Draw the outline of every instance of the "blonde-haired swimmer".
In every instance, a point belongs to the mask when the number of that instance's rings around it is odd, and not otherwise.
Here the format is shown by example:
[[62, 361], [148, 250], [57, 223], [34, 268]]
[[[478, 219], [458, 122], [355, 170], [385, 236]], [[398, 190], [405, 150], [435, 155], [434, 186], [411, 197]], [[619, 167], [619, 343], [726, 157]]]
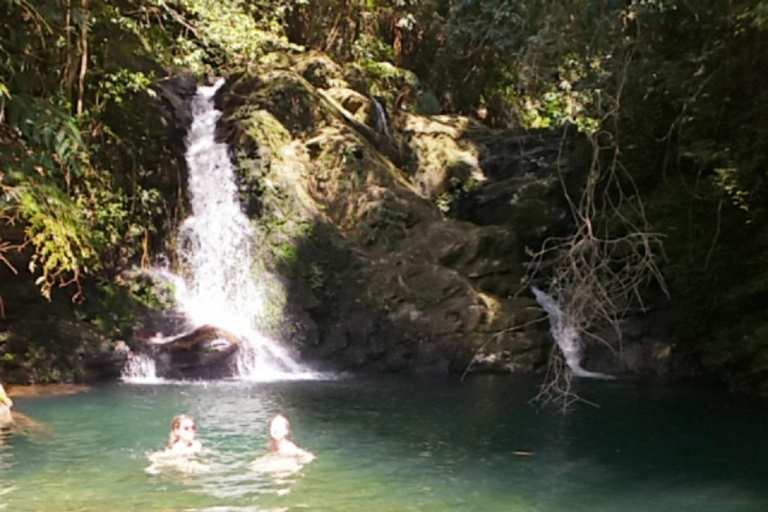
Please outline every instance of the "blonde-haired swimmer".
[[192, 456], [199, 454], [202, 450], [202, 444], [196, 437], [196, 425], [193, 418], [185, 414], [179, 414], [172, 419], [168, 443], [164, 450], [149, 454], [148, 458], [152, 463], [145, 471], [152, 474], [159, 473], [162, 468], [169, 467], [187, 473], [195, 473], [208, 470], [208, 466], [197, 461]]
[[196, 425], [193, 418], [185, 414], [179, 414], [172, 419], [168, 445], [165, 451], [180, 455], [188, 455], [197, 453], [202, 450], [202, 446], [200, 442], [196, 437]]

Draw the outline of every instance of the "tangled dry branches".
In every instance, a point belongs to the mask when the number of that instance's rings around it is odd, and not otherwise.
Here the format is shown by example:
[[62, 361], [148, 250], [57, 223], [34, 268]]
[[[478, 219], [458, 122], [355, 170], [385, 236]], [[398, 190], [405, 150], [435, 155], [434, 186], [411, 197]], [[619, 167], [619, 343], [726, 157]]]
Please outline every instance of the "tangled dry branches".
[[[621, 353], [621, 320], [631, 311], [644, 308], [641, 291], [651, 283], [655, 283], [666, 293], [664, 279], [657, 265], [657, 259], [663, 252], [662, 236], [652, 230], [647, 220], [638, 189], [632, 177], [620, 160], [620, 150], [618, 118], [621, 94], [626, 76], [626, 67], [632, 58], [629, 54], [611, 107], [601, 118], [601, 130], [589, 136], [592, 152], [590, 168], [580, 198], [571, 197], [565, 185], [562, 169], [558, 163], [559, 178], [573, 219], [574, 229], [569, 236], [546, 239], [539, 251], [533, 255], [529, 269], [530, 280], [547, 280], [549, 294], [556, 299], [564, 317], [576, 331], [582, 343], [603, 343], [617, 354]], [[564, 411], [576, 401], [583, 400], [572, 389], [572, 374], [556, 344], [551, 353], [546, 376], [538, 394], [533, 401], [542, 404], [553, 403]], [[601, 333], [607, 331], [615, 334], [615, 340], [609, 341]], [[563, 133], [562, 153], [568, 130]]]

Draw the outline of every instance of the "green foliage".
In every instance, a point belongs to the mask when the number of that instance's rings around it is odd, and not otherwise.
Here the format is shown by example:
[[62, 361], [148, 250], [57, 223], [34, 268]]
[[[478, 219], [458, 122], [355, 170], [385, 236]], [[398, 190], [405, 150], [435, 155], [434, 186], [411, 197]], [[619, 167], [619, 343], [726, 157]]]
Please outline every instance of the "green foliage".
[[85, 224], [76, 205], [56, 187], [42, 185], [34, 188], [21, 186], [18, 203], [27, 223], [25, 230], [28, 240], [36, 249], [29, 265], [31, 273], [39, 270], [42, 274], [37, 280], [44, 295], [49, 298], [52, 287], [58, 282], [65, 284], [69, 275], [75, 280], [79, 279], [80, 275], [96, 268], [99, 263], [92, 242], [88, 237], [89, 233], [84, 227]]
[[[66, 103], [58, 105], [51, 105], [41, 99], [18, 93], [7, 104], [7, 121], [31, 147], [37, 150], [33, 159], [28, 159], [22, 163], [26, 175], [34, 170], [50, 179], [64, 179], [68, 181], [82, 173], [80, 169], [85, 150], [77, 120], [68, 113]], [[15, 178], [11, 170], [11, 179]]]
[[[157, 123], [147, 124], [142, 115], [156, 117], [145, 102], [155, 94], [149, 86], [160, 69], [151, 58], [162, 60], [178, 51], [173, 44], [153, 55], [159, 44], [178, 37], [172, 27], [162, 28], [166, 19], [156, 3], [122, 2], [86, 6], [50, 2], [33, 6], [25, 1], [0, 3], [0, 64], [4, 76], [0, 88], [0, 217], [7, 223], [18, 223], [24, 228], [25, 240], [0, 244], [6, 250], [27, 246], [34, 248], [28, 265], [38, 276], [37, 281], [44, 296], [49, 297], [54, 286], [74, 283], [80, 296], [82, 279], [106, 270], [136, 254], [138, 237], [156, 231], [157, 219], [167, 208], [166, 201], [152, 183], [144, 185], [138, 180], [155, 178], [151, 159], [169, 158], [170, 150], [154, 150], [151, 145], [162, 140], [146, 134]], [[89, 38], [89, 54], [81, 55], [84, 46], [77, 39]], [[123, 108], [128, 115], [115, 116]]]
[[122, 103], [126, 95], [132, 93], [146, 92], [155, 98], [156, 94], [150, 87], [152, 81], [151, 77], [141, 71], [133, 71], [126, 69], [122, 69], [114, 73], [107, 73], [99, 83], [99, 92], [105, 101], [113, 101], [118, 104]]
[[[654, 228], [665, 235], [668, 261], [664, 269], [675, 301], [683, 305], [679, 339], [692, 353], [705, 354], [712, 367], [740, 387], [763, 389], [766, 349], [765, 324], [754, 307], [766, 298], [768, 267], [766, 225], [768, 142], [768, 95], [763, 74], [768, 67], [768, 2], [764, 0], [645, 1], [517, 0], [400, 0], [353, 2], [334, 0], [122, 0], [92, 3], [9, 0], [0, 3], [0, 219], [21, 224], [27, 237], [20, 244], [33, 249], [29, 261], [45, 296], [59, 285], [94, 276], [113, 275], [145, 254], [153, 236], [172, 229], [182, 208], [177, 175], [179, 165], [163, 138], [164, 131], [150, 105], [153, 80], [183, 72], [221, 74], [258, 67], [272, 51], [295, 52], [302, 46], [327, 52], [349, 69], [361, 70], [370, 93], [385, 95], [390, 105], [407, 95], [421, 113], [471, 113], [493, 125], [538, 128], [573, 125], [597, 142], [600, 163], [618, 155], [619, 182], [635, 184], [649, 199], [647, 213]], [[286, 128], [264, 110], [241, 111], [241, 129], [259, 144], [243, 161], [248, 199], [262, 210], [261, 232], [274, 266], [300, 261], [296, 240], [310, 232], [308, 219], [298, 218], [285, 184], [275, 182], [269, 170], [290, 138]], [[295, 270], [315, 288], [333, 289], [332, 275], [320, 264]], [[383, 211], [381, 223], [370, 227], [371, 240], [402, 229], [402, 219], [388, 217]], [[635, 199], [612, 194], [610, 185], [601, 181], [604, 203], [638, 204]], [[465, 187], [455, 185], [435, 201], [445, 211]], [[149, 304], [155, 301], [140, 287], [133, 298]], [[618, 211], [633, 220], [639, 215], [626, 206]], [[51, 355], [42, 348], [32, 354], [43, 362]], [[597, 221], [611, 228], [616, 219]]]
[[354, 43], [351, 50], [352, 56], [356, 61], [365, 63], [370, 62], [375, 62], [392, 61], [394, 58], [394, 50], [391, 45], [371, 35], [363, 33]]
[[407, 86], [415, 88], [419, 87], [419, 81], [417, 76], [412, 72], [395, 66], [389, 62], [375, 61], [368, 61], [363, 63], [363, 68], [373, 83], [370, 91], [374, 94], [388, 95], [392, 100], [395, 93]]
[[158, 280], [146, 275], [133, 275], [119, 284], [124, 287], [127, 292], [133, 300], [143, 305], [149, 309], [157, 311], [164, 311], [170, 309], [175, 304], [174, 297], [175, 289], [173, 283], [169, 281]]
[[10, 219], [19, 219], [25, 223], [26, 242], [35, 248], [29, 263], [30, 271], [41, 273], [37, 281], [45, 297], [50, 297], [52, 287], [57, 284], [79, 283], [80, 276], [101, 268], [100, 249], [117, 242], [114, 231], [125, 216], [120, 198], [96, 188], [95, 172], [90, 166], [77, 121], [62, 108], [45, 104], [38, 99], [21, 94], [13, 97], [8, 106], [8, 122], [15, 127], [20, 138], [19, 147], [11, 147], [0, 153], [0, 160], [4, 165], [3, 181], [6, 200], [1, 204], [3, 216]]
[[249, 2], [242, 0], [232, 0], [224, 2], [217, 0], [178, 0], [176, 3], [191, 16], [190, 26], [194, 27], [195, 44], [204, 49], [205, 53], [198, 63], [189, 62], [198, 72], [209, 65], [216, 65], [211, 71], [220, 72], [223, 67], [243, 68], [248, 69], [257, 63], [259, 59], [272, 51], [292, 48], [281, 34], [280, 19], [286, 11], [288, 3], [272, 5], [268, 2]]

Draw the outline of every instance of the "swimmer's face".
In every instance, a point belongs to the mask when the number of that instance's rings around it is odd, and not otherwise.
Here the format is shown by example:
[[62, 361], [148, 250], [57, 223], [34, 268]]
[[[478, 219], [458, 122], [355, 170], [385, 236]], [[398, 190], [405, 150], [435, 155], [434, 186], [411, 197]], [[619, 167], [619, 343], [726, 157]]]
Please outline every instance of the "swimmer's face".
[[288, 435], [289, 431], [289, 424], [287, 419], [281, 416], [278, 416], [273, 419], [270, 425], [270, 434], [273, 439], [278, 440], [282, 440]]
[[194, 442], [196, 435], [196, 426], [193, 420], [186, 418], [179, 422], [174, 431], [177, 437], [184, 442], [189, 443]]

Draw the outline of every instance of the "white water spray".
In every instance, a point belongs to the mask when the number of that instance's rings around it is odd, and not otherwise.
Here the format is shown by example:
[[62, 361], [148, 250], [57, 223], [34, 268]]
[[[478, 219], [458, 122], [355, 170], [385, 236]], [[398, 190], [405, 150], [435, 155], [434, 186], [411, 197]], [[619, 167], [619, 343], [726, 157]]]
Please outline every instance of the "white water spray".
[[582, 368], [581, 363], [581, 340], [578, 331], [563, 312], [553, 297], [534, 286], [532, 291], [537, 301], [548, 314], [550, 325], [550, 333], [563, 354], [566, 363], [574, 376], [590, 378], [607, 379], [614, 379], [614, 376], [602, 373], [589, 371]]
[[182, 224], [178, 238], [177, 249], [187, 277], [168, 276], [169, 272], [157, 271], [173, 279], [177, 306], [190, 321], [193, 329], [205, 325], [220, 327], [241, 339], [236, 362], [238, 378], [249, 380], [267, 380], [313, 378], [313, 375], [296, 363], [285, 349], [263, 335], [257, 321], [264, 311], [262, 288], [253, 267], [255, 249], [253, 226], [241, 210], [227, 145], [215, 141], [216, 124], [222, 114], [214, 106], [213, 96], [225, 81], [221, 78], [212, 86], [200, 86], [191, 104], [193, 120], [186, 138], [186, 158], [189, 174], [188, 184], [192, 214]]
[[128, 359], [121, 373], [121, 380], [136, 384], [157, 384], [165, 381], [156, 375], [156, 365], [154, 359], [149, 355], [141, 353], [134, 353], [129, 355]]

